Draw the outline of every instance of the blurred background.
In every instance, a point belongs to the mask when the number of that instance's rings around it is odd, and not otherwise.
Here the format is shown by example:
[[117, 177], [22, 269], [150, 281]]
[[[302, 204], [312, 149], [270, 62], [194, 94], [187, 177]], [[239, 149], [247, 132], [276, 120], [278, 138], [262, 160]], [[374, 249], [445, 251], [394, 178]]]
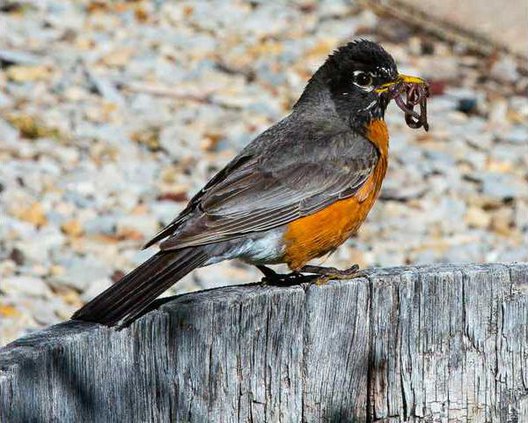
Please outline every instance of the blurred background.
[[[394, 2], [311, 1], [281, 2], [220, 0], [195, 2], [171, 1], [0, 1], [0, 346], [34, 329], [68, 319], [73, 311], [148, 257], [155, 249], [140, 251], [141, 246], [182, 209], [190, 197], [256, 135], [287, 114], [309, 78], [335, 47], [359, 36], [379, 41], [395, 58], [401, 70], [430, 80], [429, 132], [407, 128], [400, 110], [391, 104], [386, 118], [391, 132], [391, 162], [381, 197], [357, 237], [320, 263], [345, 267], [357, 262], [362, 267], [448, 262], [499, 262], [528, 261], [528, 108], [525, 37], [522, 14], [514, 26], [490, 20], [506, 29], [485, 28], [490, 38], [465, 33], [441, 10], [423, 14]], [[260, 280], [257, 270], [232, 261], [195, 271], [169, 293], [173, 293]], [[476, 13], [471, 28], [475, 29], [480, 25]]]

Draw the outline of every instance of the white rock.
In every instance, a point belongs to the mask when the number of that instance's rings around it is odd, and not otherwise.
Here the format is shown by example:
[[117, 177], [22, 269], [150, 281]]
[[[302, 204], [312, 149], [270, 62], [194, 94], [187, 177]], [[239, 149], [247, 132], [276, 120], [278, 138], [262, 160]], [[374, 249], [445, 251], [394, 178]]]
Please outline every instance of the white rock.
[[14, 276], [10, 277], [7, 277], [0, 281], [0, 291], [10, 295], [18, 294], [36, 297], [49, 298], [52, 294], [50, 289], [42, 279], [26, 276]]
[[80, 298], [85, 302], [90, 301], [106, 289], [112, 285], [112, 281], [108, 278], [102, 278], [96, 279], [91, 281], [87, 286], [86, 290], [82, 294]]

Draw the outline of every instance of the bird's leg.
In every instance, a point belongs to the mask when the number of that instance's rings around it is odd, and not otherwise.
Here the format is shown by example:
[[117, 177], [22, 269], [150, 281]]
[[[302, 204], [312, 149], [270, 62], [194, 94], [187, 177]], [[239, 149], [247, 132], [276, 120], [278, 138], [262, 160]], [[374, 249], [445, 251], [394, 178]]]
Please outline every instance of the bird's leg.
[[304, 275], [301, 273], [296, 271], [286, 274], [281, 274], [277, 273], [273, 270], [266, 266], [262, 265], [255, 265], [264, 275], [261, 281], [263, 284], [272, 285], [277, 285], [284, 286], [295, 285], [307, 282], [312, 282], [318, 277], [311, 275]]
[[342, 270], [332, 267], [326, 267], [310, 265], [306, 265], [301, 268], [300, 272], [310, 273], [320, 275], [316, 281], [317, 285], [326, 284], [330, 280], [341, 280], [355, 278], [359, 277], [364, 276], [365, 273], [363, 271], [359, 271], [359, 266], [355, 264], [349, 268]]

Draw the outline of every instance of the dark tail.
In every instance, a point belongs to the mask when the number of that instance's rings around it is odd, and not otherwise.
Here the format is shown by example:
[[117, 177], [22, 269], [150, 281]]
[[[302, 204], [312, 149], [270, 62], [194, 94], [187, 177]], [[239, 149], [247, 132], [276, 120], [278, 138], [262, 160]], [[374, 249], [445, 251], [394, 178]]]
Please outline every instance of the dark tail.
[[160, 252], [149, 259], [99, 295], [72, 315], [72, 319], [101, 323], [110, 326], [120, 323], [126, 325], [136, 318], [162, 293], [187, 274], [204, 263], [208, 258], [201, 247], [193, 247], [180, 250]]

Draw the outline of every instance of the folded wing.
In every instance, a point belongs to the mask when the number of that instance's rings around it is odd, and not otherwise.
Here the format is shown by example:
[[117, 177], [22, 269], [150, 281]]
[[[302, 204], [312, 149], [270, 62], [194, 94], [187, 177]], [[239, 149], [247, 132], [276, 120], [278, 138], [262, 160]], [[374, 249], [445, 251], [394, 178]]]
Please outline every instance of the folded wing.
[[269, 230], [288, 223], [296, 219], [316, 212], [338, 200], [354, 195], [370, 176], [378, 160], [378, 153], [374, 145], [364, 138], [346, 131], [323, 139], [312, 139], [305, 143], [296, 142], [286, 143], [275, 149], [263, 143], [261, 147], [246, 149], [204, 187], [191, 201], [186, 209], [166, 228], [155, 237], [148, 245], [165, 238], [161, 245], [162, 250], [178, 249], [234, 239], [251, 233]]

